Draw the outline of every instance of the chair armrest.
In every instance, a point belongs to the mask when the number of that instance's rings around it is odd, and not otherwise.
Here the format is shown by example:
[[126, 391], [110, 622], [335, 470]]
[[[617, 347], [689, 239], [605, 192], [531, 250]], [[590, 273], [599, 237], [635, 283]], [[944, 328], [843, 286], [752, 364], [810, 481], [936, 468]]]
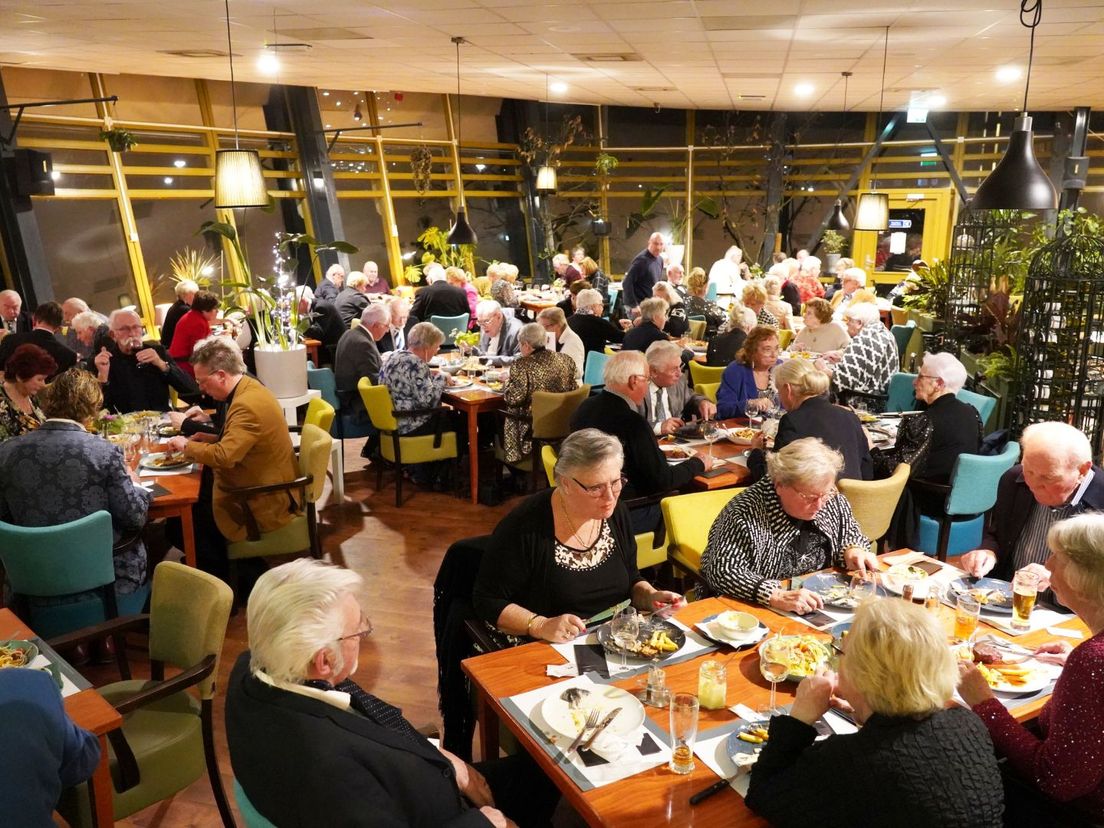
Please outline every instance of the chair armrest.
[[240, 499], [247, 499], [252, 496], [297, 488], [304, 488], [313, 482], [313, 475], [305, 475], [293, 480], [279, 483], [224, 489], [227, 494]]
[[645, 495], [634, 498], [620, 501], [629, 509], [642, 507], [657, 504], [665, 498], [678, 495], [682, 492], [677, 489], [649, 495]]
[[492, 638], [482, 621], [474, 618], [469, 618], [463, 622], [465, 631], [479, 653], [487, 653], [494, 652], [504, 649], [503, 645], [499, 642]]
[[150, 614], [140, 614], [121, 617], [108, 620], [99, 624], [83, 628], [48, 640], [47, 644], [56, 649], [69, 647], [95, 640], [101, 639], [109, 635], [134, 631], [140, 628], [148, 627]]
[[172, 695], [187, 688], [195, 685], [209, 677], [214, 670], [216, 659], [215, 654], [209, 654], [201, 662], [169, 679], [157, 683], [140, 691], [121, 702], [114, 704], [115, 709], [122, 715], [126, 715], [142, 707]]
[[945, 496], [949, 495], [952, 490], [951, 486], [947, 484], [941, 484], [926, 480], [915, 478], [908, 482], [909, 487], [937, 494], [941, 494]]
[[436, 406], [436, 407], [420, 409], [411, 409], [403, 411], [393, 410], [392, 415], [396, 418], [442, 414], [452, 410], [442, 406]]
[[289, 425], [288, 428], [289, 433], [302, 433], [302, 426], [296, 425]]

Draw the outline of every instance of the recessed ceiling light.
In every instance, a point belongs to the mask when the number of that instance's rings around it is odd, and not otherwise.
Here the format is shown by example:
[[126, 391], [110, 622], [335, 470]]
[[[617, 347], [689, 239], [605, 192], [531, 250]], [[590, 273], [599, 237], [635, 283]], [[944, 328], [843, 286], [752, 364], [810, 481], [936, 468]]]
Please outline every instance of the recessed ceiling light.
[[58, 181], [63, 175], [57, 170], [52, 170], [50, 174], [53, 181]]
[[166, 177], [162, 180], [164, 180], [164, 184], [169, 185], [173, 184], [174, 180], [173, 177]]
[[323, 91], [322, 94], [324, 96], [328, 96], [330, 95], [329, 91]]
[[341, 106], [341, 101], [339, 100], [335, 100], [335, 102], [334, 102], [336, 106]]
[[1018, 81], [1022, 76], [1022, 70], [1017, 66], [1002, 66], [997, 69], [995, 73], [996, 80], [1001, 83], [1012, 83]]
[[186, 166], [186, 161], [183, 159], [177, 159], [173, 161], [175, 168], [182, 168]]
[[554, 81], [549, 84], [549, 90], [555, 94], [565, 94], [568, 90], [568, 83], [561, 81]]
[[929, 108], [934, 109], [939, 109], [944, 108], [947, 104], [947, 99], [945, 95], [936, 93], [929, 96], [928, 101]]
[[257, 69], [262, 73], [271, 75], [278, 73], [280, 66], [279, 61], [274, 53], [264, 52], [258, 58], [256, 64]]
[[809, 83], [799, 83], [794, 88], [794, 93], [800, 97], [809, 97], [815, 90], [814, 84]]

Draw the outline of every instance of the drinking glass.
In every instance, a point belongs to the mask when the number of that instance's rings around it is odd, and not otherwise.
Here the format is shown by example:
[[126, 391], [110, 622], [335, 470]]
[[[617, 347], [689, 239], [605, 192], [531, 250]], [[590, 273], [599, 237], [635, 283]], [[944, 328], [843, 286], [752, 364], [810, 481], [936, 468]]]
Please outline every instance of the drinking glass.
[[954, 632], [954, 638], [958, 641], [965, 643], [971, 642], [978, 626], [980, 609], [980, 603], [974, 598], [967, 594], [962, 594], [957, 597], [956, 604]]
[[776, 702], [776, 687], [778, 683], [786, 679], [789, 673], [791, 658], [791, 649], [788, 641], [777, 634], [760, 645], [760, 670], [762, 675], [771, 685], [770, 699], [767, 709], [763, 711], [768, 717], [779, 714]]
[[669, 766], [671, 770], [677, 774], [683, 775], [691, 773], [695, 767], [693, 749], [698, 726], [699, 700], [694, 694], [678, 693], [671, 697], [669, 715], [672, 754]]
[[745, 416], [747, 417], [749, 426], [754, 427], [757, 423], [761, 422], [761, 413], [757, 397], [747, 400], [744, 410]]
[[849, 595], [858, 603], [862, 603], [875, 597], [877, 593], [877, 582], [875, 573], [869, 572], [865, 574], [859, 573], [852, 576], [849, 588]]
[[701, 663], [699, 670], [699, 681], [698, 690], [699, 704], [701, 708], [719, 710], [725, 708], [727, 692], [727, 673], [726, 664], [710, 659]]
[[1021, 570], [1015, 573], [1013, 580], [1013, 612], [1011, 622], [1011, 627], [1018, 632], [1027, 632], [1030, 628], [1030, 616], [1036, 602], [1039, 579], [1037, 573]]
[[627, 649], [633, 646], [639, 638], [640, 619], [635, 609], [630, 606], [617, 613], [611, 622], [611, 635], [620, 652], [620, 665], [623, 669], [627, 667], [626, 656]]
[[702, 437], [706, 440], [709, 445], [709, 455], [712, 460], [713, 457], [713, 448], [716, 441], [721, 436], [719, 427], [716, 421], [712, 420], [703, 420], [700, 425], [700, 430]]

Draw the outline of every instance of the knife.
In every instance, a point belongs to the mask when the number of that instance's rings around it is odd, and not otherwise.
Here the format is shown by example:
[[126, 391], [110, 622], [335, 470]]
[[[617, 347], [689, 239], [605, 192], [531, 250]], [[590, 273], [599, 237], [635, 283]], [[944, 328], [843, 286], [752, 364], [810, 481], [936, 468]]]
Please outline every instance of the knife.
[[585, 749], [589, 749], [594, 741], [622, 710], [620, 706], [609, 712], [591, 734], [587, 741], [578, 747], [579, 752]]
[[719, 792], [736, 780], [741, 774], [745, 772], [746, 768], [741, 767], [735, 774], [728, 778], [724, 778], [691, 796], [689, 800], [689, 805], [696, 805]]
[[598, 613], [584, 621], [584, 625], [588, 627], [599, 622], [602, 622], [611, 618], [619, 612], [628, 607], [630, 603], [630, 599], [626, 599], [605, 610]]

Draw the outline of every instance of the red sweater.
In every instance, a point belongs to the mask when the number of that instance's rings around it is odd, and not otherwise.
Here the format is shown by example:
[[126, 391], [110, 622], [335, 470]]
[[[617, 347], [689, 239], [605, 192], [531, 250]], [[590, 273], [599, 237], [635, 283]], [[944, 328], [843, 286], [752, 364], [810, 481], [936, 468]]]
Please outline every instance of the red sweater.
[[1099, 818], [1104, 812], [1104, 687], [1099, 679], [1104, 666], [1104, 632], [1079, 645], [1071, 652], [1051, 698], [1040, 712], [1038, 722], [1042, 738], [1029, 731], [1017, 722], [998, 699], [989, 699], [973, 708], [986, 724], [998, 754], [1007, 757], [1011, 765], [1021, 777], [1034, 783], [1043, 794], [1055, 800], [1071, 803]]
[[193, 309], [188, 311], [178, 322], [174, 331], [172, 343], [169, 348], [169, 353], [176, 361], [182, 370], [194, 378], [194, 369], [189, 360], [192, 354], [195, 344], [210, 335], [211, 330], [210, 325], [202, 313]]

